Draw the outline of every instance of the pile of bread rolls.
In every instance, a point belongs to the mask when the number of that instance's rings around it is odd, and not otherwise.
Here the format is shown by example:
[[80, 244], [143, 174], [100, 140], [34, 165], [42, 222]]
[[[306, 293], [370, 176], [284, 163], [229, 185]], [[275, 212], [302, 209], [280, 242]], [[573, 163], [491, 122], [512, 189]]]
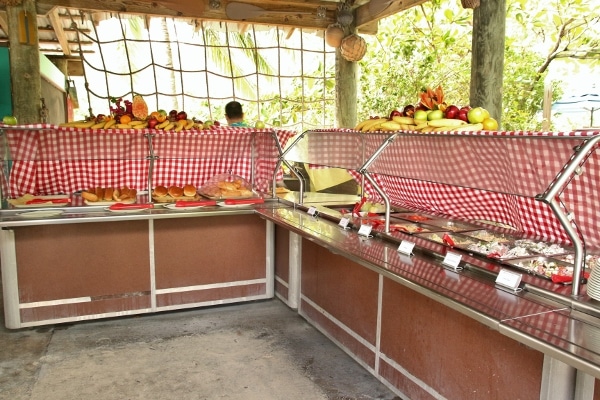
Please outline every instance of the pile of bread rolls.
[[247, 186], [245, 182], [241, 179], [235, 179], [232, 181], [222, 180], [204, 185], [201, 190], [201, 194], [211, 198], [221, 198], [225, 199], [232, 198], [248, 198], [253, 196], [253, 192]]
[[198, 198], [197, 193], [197, 189], [194, 185], [188, 184], [182, 187], [178, 186], [169, 186], [168, 188], [165, 186], [157, 186], [153, 189], [152, 193], [152, 197], [155, 201], [160, 202], [173, 202], [179, 200], [192, 200]]
[[135, 202], [137, 194], [137, 190], [126, 187], [118, 188], [108, 187], [106, 188], [98, 187], [86, 190], [81, 192], [81, 197], [88, 202], [103, 202], [107, 201], [122, 202]]

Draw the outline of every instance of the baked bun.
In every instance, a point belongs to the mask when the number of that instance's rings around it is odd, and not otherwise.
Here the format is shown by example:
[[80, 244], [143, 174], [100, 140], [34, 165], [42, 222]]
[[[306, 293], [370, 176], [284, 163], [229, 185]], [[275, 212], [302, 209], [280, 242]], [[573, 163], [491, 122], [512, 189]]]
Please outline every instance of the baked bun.
[[95, 202], [99, 200], [98, 196], [90, 191], [83, 191], [82, 190], [81, 195], [83, 199], [88, 201]]
[[183, 195], [189, 197], [195, 197], [196, 195], [197, 190], [195, 186], [193, 185], [185, 185], [183, 188]]
[[170, 186], [168, 189], [168, 193], [171, 197], [176, 198], [181, 197], [183, 194], [183, 189], [180, 187], [174, 186]]
[[234, 184], [236, 183], [230, 182], [222, 181], [217, 184], [219, 188], [228, 191], [236, 190], [239, 188]]
[[153, 191], [153, 195], [157, 197], [163, 197], [167, 195], [168, 193], [168, 189], [164, 186], [156, 186]]
[[114, 189], [111, 187], [107, 187], [109, 188], [105, 188], [104, 193], [104, 200], [107, 201], [112, 201]]

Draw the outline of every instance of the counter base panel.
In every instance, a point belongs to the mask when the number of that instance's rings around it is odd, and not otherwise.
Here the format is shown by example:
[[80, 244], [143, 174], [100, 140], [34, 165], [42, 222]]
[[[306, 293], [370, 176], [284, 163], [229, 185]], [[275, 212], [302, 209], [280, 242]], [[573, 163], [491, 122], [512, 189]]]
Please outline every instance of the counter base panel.
[[225, 299], [243, 301], [250, 299], [256, 299], [267, 298], [266, 293], [266, 283], [255, 283], [253, 284], [244, 284], [237, 286], [230, 286], [215, 288], [194, 290], [161, 294], [157, 294], [156, 299], [159, 308], [177, 305], [189, 305], [204, 304], [208, 303], [213, 304], [221, 304]]

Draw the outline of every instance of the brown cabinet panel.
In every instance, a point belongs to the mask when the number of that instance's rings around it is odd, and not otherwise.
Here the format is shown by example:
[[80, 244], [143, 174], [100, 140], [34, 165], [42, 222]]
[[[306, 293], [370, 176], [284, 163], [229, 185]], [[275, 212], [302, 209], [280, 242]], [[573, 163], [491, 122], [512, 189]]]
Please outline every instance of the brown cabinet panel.
[[376, 337], [378, 298], [378, 283], [379, 275], [375, 272], [339, 255], [334, 254], [326, 249], [307, 240], [302, 241], [302, 280], [301, 285], [302, 295], [309, 299], [355, 332], [371, 344], [375, 345]]
[[161, 289], [220, 283], [243, 280], [264, 279], [266, 275], [266, 222], [255, 215], [233, 215], [213, 217], [163, 219], [154, 221], [155, 264], [156, 288]]
[[118, 222], [52, 225], [27, 226], [14, 228], [16, 254], [18, 273], [19, 299], [21, 303], [71, 298], [134, 294], [150, 291], [150, 282], [148, 230], [148, 221], [124, 221]]
[[[543, 353], [528, 348], [468, 317], [385, 277], [383, 287], [381, 340], [380, 349], [382, 354], [393, 360], [412, 375], [450, 399], [539, 399], [543, 364]], [[428, 399], [432, 398], [424, 390], [408, 382], [400, 373], [384, 364], [380, 372], [384, 378], [396, 385], [411, 399]]]

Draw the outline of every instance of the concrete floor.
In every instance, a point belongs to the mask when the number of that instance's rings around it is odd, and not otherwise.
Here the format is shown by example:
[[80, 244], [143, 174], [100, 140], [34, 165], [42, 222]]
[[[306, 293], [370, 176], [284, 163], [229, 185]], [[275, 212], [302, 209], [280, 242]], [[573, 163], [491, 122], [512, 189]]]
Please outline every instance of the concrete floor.
[[279, 300], [273, 300], [157, 314], [17, 330], [6, 330], [3, 319], [0, 329], [0, 399], [21, 400], [120, 399], [179, 399], [308, 400], [331, 399], [343, 400], [362, 399], [401, 399], [381, 383], [329, 340]]

